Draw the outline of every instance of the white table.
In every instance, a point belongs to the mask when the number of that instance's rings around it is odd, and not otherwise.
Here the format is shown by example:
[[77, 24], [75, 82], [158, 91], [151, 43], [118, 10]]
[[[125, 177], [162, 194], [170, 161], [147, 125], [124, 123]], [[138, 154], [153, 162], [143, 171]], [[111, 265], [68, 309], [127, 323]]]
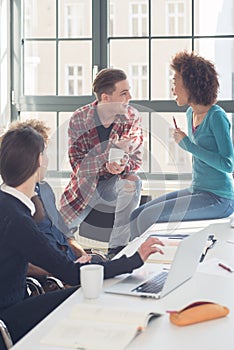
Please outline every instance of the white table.
[[[227, 317], [198, 324], [185, 327], [179, 327], [175, 326], [169, 322], [168, 313], [151, 321], [145, 331], [135, 338], [127, 348], [129, 350], [136, 350], [140, 349], [149, 350], [161, 349], [166, 350], [195, 350], [199, 349], [212, 350], [234, 350], [234, 274], [230, 273], [217, 267], [217, 274], [206, 274], [198, 271], [193, 278], [172, 292], [161, 300], [146, 299], [134, 297], [120, 296], [103, 293], [97, 303], [104, 304], [118, 304], [119, 306], [130, 305], [134, 308], [142, 308], [153, 311], [164, 311], [170, 309], [179, 309], [192, 301], [203, 300], [212, 300], [230, 308], [230, 313]], [[69, 348], [43, 345], [39, 342], [57, 322], [69, 316], [72, 310], [76, 304], [87, 302], [83, 300], [82, 292], [78, 290], [12, 348], [15, 350], [23, 350], [27, 349], [40, 350], [68, 350]], [[215, 233], [220, 239], [219, 243], [211, 250], [206, 260], [207, 261], [217, 257], [234, 263], [234, 244], [225, 242], [228, 240], [234, 240], [234, 230], [229, 230], [229, 225], [217, 227], [214, 223], [214, 227], [208, 227], [210, 233]], [[155, 264], [146, 264], [142, 269], [150, 270], [155, 267]], [[116, 281], [114, 279], [105, 281], [104, 286], [108, 286]]]

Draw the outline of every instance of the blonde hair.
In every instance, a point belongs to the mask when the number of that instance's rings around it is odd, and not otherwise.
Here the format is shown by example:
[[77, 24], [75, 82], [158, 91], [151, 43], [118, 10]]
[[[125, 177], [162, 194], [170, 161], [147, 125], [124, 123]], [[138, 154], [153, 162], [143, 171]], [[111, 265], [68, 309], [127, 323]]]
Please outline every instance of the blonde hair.
[[45, 144], [48, 144], [49, 138], [49, 133], [50, 129], [43, 121], [35, 119], [27, 119], [29, 120], [21, 121], [13, 121], [10, 125], [8, 129], [9, 130], [23, 129], [29, 127], [30, 127], [35, 130], [43, 137]]

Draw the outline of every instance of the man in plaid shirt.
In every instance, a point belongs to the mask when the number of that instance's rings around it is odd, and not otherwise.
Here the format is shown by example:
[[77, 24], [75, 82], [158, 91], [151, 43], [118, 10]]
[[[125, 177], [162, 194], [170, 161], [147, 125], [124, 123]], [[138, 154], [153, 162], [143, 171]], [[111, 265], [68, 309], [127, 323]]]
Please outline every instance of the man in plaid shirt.
[[[131, 213], [139, 204], [141, 192], [141, 180], [135, 173], [142, 164], [142, 153], [143, 135], [138, 111], [128, 104], [131, 97], [129, 83], [124, 71], [117, 69], [107, 68], [99, 72], [93, 83], [93, 90], [97, 99], [92, 103], [82, 107], [75, 111], [70, 120], [68, 132], [69, 138], [69, 157], [72, 168], [71, 178], [61, 198], [61, 212], [69, 227], [78, 226], [87, 216], [95, 205], [100, 203], [115, 206], [115, 218], [112, 232], [110, 237], [108, 253], [110, 257], [114, 256], [128, 243], [130, 236], [130, 227], [129, 222]], [[109, 152], [112, 147], [122, 149], [125, 153], [120, 163], [116, 161], [109, 161]]]

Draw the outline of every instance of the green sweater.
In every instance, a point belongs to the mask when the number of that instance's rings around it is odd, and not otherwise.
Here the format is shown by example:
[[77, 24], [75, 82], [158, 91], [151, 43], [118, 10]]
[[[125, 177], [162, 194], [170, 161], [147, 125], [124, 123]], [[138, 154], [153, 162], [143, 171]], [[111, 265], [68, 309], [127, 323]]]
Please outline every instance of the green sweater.
[[217, 105], [213, 105], [210, 109], [202, 122], [197, 129], [193, 133], [192, 126], [192, 119], [193, 111], [191, 107], [189, 107], [186, 113], [188, 125], [188, 135], [184, 139], [180, 141], [179, 146], [193, 155], [193, 162], [192, 177], [191, 192], [197, 192], [204, 191], [213, 193], [223, 198], [234, 199], [234, 190], [232, 173], [234, 169], [234, 163], [233, 146], [230, 131], [230, 123], [224, 110]]

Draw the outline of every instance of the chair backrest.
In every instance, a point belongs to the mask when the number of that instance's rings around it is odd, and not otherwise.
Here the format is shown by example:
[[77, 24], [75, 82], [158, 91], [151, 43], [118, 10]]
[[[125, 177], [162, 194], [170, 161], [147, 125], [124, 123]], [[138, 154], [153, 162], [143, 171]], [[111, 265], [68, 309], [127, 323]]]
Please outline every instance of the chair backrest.
[[32, 296], [37, 295], [44, 294], [45, 292], [41, 284], [36, 278], [29, 276], [26, 279], [26, 283], [28, 296]]
[[103, 242], [109, 242], [110, 237], [114, 222], [115, 212], [115, 208], [103, 205], [97, 205], [89, 214], [85, 219], [80, 225], [79, 230], [79, 235], [86, 238]]
[[[93, 208], [89, 214], [85, 219], [80, 225], [79, 230], [79, 236], [98, 241], [103, 242], [109, 242], [110, 237], [112, 230], [114, 222], [115, 214], [115, 207], [111, 207], [106, 205], [98, 205]], [[144, 204], [151, 200], [152, 196], [142, 195], [141, 198], [140, 205]]]
[[5, 346], [7, 350], [11, 348], [13, 346], [13, 342], [11, 336], [5, 323], [1, 320], [0, 321], [0, 330]]

